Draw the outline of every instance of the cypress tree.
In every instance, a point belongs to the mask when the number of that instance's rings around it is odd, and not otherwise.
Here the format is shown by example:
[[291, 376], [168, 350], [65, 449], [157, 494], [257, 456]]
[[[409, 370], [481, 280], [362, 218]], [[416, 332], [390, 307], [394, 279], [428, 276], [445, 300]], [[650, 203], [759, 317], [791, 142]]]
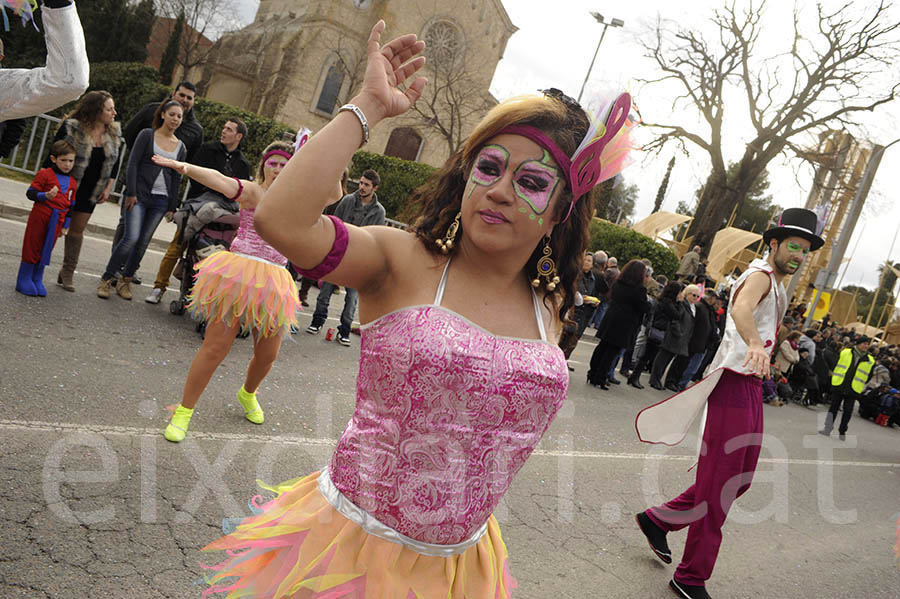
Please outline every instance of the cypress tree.
[[184, 29], [185, 15], [183, 9], [176, 19], [166, 47], [162, 56], [159, 69], [160, 81], [165, 85], [169, 85], [172, 79], [173, 72], [177, 61]]

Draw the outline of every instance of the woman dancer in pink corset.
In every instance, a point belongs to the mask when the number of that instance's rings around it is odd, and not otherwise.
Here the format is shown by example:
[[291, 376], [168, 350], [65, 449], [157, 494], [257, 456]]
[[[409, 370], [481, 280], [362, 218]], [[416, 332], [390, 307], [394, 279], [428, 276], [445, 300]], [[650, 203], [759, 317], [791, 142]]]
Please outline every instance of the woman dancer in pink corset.
[[231, 552], [227, 561], [214, 567], [209, 592], [229, 592], [229, 597], [508, 597], [515, 583], [507, 571], [507, 553], [492, 512], [566, 398], [569, 371], [557, 343], [563, 317], [572, 306], [587, 238], [591, 207], [584, 195], [621, 166], [630, 98], [624, 94], [613, 103], [606, 121], [591, 121], [575, 101], [556, 90], [504, 102], [493, 109], [476, 128], [462, 149], [414, 195], [422, 210], [410, 232], [384, 227], [356, 228], [321, 214], [345, 165], [379, 121], [405, 113], [421, 93], [426, 80], [413, 77], [425, 60], [415, 57], [425, 46], [411, 34], [380, 46], [384, 23], [377, 23], [369, 38], [367, 68], [361, 92], [289, 162], [257, 211], [255, 223], [259, 233], [310, 277], [359, 289], [362, 338], [356, 409], [326, 469], [277, 488], [279, 495], [229, 534], [207, 547]]

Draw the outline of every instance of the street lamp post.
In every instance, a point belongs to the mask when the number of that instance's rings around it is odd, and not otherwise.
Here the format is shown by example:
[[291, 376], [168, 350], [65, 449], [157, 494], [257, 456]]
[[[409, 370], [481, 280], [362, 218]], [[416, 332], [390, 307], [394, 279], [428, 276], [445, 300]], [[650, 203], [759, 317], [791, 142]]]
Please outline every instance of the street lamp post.
[[590, 12], [591, 15], [596, 21], [604, 26], [589, 68], [578, 96], [577, 101], [580, 103], [586, 84], [589, 78], [602, 42], [604, 38], [606, 31], [609, 26], [616, 27], [622, 27], [625, 23], [620, 19], [614, 18], [609, 22], [607, 23], [602, 15], [596, 12]]

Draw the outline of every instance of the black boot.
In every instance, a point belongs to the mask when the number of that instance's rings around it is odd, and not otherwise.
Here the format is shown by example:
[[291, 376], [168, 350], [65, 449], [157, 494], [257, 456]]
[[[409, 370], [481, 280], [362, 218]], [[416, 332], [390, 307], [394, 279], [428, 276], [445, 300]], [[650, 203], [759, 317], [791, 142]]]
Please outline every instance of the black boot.
[[644, 512], [636, 514], [635, 519], [640, 529], [647, 539], [648, 542], [655, 555], [662, 561], [667, 564], [672, 563], [671, 551], [667, 544], [666, 537], [667, 533], [663, 530]]
[[711, 599], [710, 595], [706, 592], [705, 587], [696, 585], [690, 585], [678, 582], [673, 578], [669, 584], [670, 588], [674, 591], [676, 595], [684, 599]]

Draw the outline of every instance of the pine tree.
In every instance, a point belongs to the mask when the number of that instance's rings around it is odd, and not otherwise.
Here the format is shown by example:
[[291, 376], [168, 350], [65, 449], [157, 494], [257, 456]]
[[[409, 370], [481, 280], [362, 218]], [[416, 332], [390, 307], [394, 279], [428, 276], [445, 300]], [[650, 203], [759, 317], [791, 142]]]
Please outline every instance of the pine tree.
[[166, 85], [171, 83], [173, 73], [178, 57], [184, 28], [185, 16], [184, 10], [182, 10], [176, 19], [165, 49], [161, 59], [159, 70], [160, 82]]

